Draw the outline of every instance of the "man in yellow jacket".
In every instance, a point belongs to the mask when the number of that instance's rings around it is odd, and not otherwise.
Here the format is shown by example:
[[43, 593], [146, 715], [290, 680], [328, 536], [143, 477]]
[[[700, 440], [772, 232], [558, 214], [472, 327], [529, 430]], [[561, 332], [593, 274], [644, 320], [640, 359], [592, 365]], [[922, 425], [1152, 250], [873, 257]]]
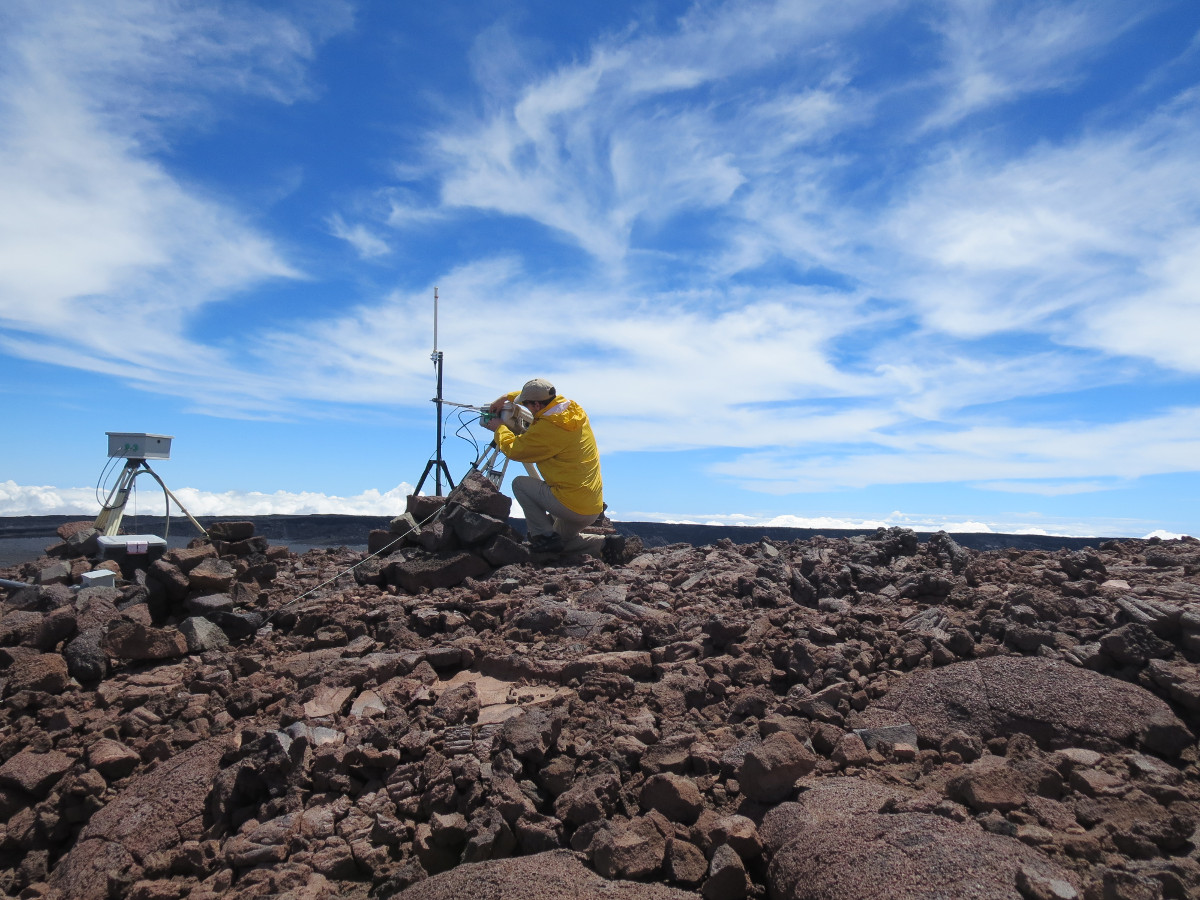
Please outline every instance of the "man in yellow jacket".
[[[491, 406], [492, 416], [484, 425], [494, 431], [496, 446], [511, 460], [536, 465], [541, 477], [519, 476], [512, 480], [513, 495], [525, 513], [531, 551], [536, 552], [584, 552], [614, 561], [623, 549], [623, 538], [580, 533], [598, 518], [604, 509], [599, 454], [587, 414], [577, 402], [558, 395], [553, 385], [545, 379], [535, 378], [525, 384], [521, 390], [501, 396]], [[498, 415], [505, 402], [513, 399], [533, 414], [533, 423], [520, 435], [499, 421]]]

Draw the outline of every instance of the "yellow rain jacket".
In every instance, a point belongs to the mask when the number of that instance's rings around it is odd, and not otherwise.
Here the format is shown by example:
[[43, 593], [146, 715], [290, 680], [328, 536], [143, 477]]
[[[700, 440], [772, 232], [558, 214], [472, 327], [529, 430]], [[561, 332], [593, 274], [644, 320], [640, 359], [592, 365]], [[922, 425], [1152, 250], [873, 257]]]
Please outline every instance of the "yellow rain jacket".
[[[524, 434], [518, 435], [502, 424], [495, 432], [495, 443], [509, 459], [524, 463], [534, 463], [555, 497], [568, 508], [581, 515], [598, 514], [603, 511], [602, 483], [598, 449], [586, 412], [577, 402], [558, 395], [553, 402], [539, 413]], [[511, 392], [508, 397], [513, 400], [520, 392]]]

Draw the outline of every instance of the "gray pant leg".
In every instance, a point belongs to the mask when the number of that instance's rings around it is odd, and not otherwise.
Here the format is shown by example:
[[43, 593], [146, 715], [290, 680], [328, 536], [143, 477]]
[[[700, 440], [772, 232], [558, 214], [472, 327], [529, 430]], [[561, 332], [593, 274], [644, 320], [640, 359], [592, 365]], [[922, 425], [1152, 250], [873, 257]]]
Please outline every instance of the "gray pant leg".
[[547, 535], [557, 533], [562, 538], [565, 552], [586, 552], [597, 556], [601, 553], [604, 542], [604, 535], [580, 534], [581, 530], [594, 523], [600, 514], [580, 514], [571, 510], [555, 498], [549, 486], [540, 479], [529, 476], [518, 476], [512, 480], [512, 492], [525, 514], [529, 535]]

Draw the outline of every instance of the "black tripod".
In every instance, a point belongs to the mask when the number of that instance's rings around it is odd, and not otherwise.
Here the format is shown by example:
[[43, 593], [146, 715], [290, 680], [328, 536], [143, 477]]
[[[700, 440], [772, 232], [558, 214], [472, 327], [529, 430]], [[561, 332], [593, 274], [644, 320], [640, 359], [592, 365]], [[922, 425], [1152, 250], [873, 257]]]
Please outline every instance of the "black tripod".
[[413, 492], [414, 496], [419, 494], [426, 479], [432, 470], [435, 476], [435, 484], [436, 496], [442, 496], [442, 474], [444, 473], [452, 491], [455, 486], [447, 464], [442, 456], [443, 433], [442, 412], [443, 405], [442, 394], [442, 353], [435, 350], [432, 356], [437, 372], [437, 396], [433, 399], [437, 409], [436, 449], [435, 457], [428, 461], [422, 474]]
[[448, 467], [442, 456], [443, 436], [443, 355], [437, 348], [438, 290], [435, 286], [434, 299], [434, 349], [431, 356], [436, 372], [436, 396], [433, 400], [437, 411], [436, 446], [435, 456], [429, 460], [413, 492], [414, 496], [419, 494], [426, 479], [432, 470], [435, 476], [436, 496], [442, 496], [442, 474], [444, 473], [452, 491], [455, 486]]

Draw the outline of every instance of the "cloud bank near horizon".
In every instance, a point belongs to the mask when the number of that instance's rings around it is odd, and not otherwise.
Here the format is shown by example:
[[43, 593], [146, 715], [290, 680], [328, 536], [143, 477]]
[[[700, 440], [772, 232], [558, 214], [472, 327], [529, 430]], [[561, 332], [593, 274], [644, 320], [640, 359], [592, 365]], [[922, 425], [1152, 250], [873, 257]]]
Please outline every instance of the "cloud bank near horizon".
[[[345, 497], [314, 492], [296, 492], [278, 491], [270, 493], [247, 491], [208, 492], [193, 488], [171, 489], [173, 493], [193, 516], [216, 516], [311, 515], [326, 514], [368, 516], [395, 516], [403, 513], [407, 497], [413, 492], [413, 486], [403, 482], [389, 491], [368, 490], [355, 496]], [[51, 515], [78, 515], [95, 517], [102, 505], [95, 488], [65, 488], [19, 485], [11, 481], [0, 482], [0, 516]], [[166, 508], [164, 495], [157, 489], [141, 490], [137, 498], [137, 511], [144, 515], [161, 516]], [[134, 515], [134, 499], [130, 498], [126, 516]], [[183, 514], [173, 502], [170, 506], [172, 516]]]
[[[629, 520], [680, 524], [842, 530], [872, 530], [878, 528], [902, 527], [920, 531], [1020, 534], [1078, 537], [1135, 537], [1173, 539], [1184, 535], [1158, 530], [1148, 533], [1116, 532], [1098, 535], [1085, 524], [1048, 525], [1008, 520], [985, 522], [962, 517], [916, 516], [897, 511], [884, 518], [779, 515], [754, 517], [738, 514], [710, 514], [694, 517], [682, 517], [644, 512]], [[414, 486], [405, 483], [385, 492], [370, 490], [349, 498], [312, 492], [208, 492], [190, 488], [171, 490], [194, 516], [341, 515], [394, 517], [402, 512]], [[60, 488], [20, 485], [8, 480], [0, 483], [0, 516], [55, 515], [96, 516], [101, 508], [94, 488]], [[161, 516], [164, 510], [164, 497], [153, 489], [142, 493], [137, 509], [142, 515]], [[522, 518], [520, 506], [513, 503], [512, 516]], [[171, 504], [171, 515], [182, 515], [176, 504]], [[132, 501], [126, 516], [135, 514]], [[614, 521], [624, 521], [616, 515]]]

